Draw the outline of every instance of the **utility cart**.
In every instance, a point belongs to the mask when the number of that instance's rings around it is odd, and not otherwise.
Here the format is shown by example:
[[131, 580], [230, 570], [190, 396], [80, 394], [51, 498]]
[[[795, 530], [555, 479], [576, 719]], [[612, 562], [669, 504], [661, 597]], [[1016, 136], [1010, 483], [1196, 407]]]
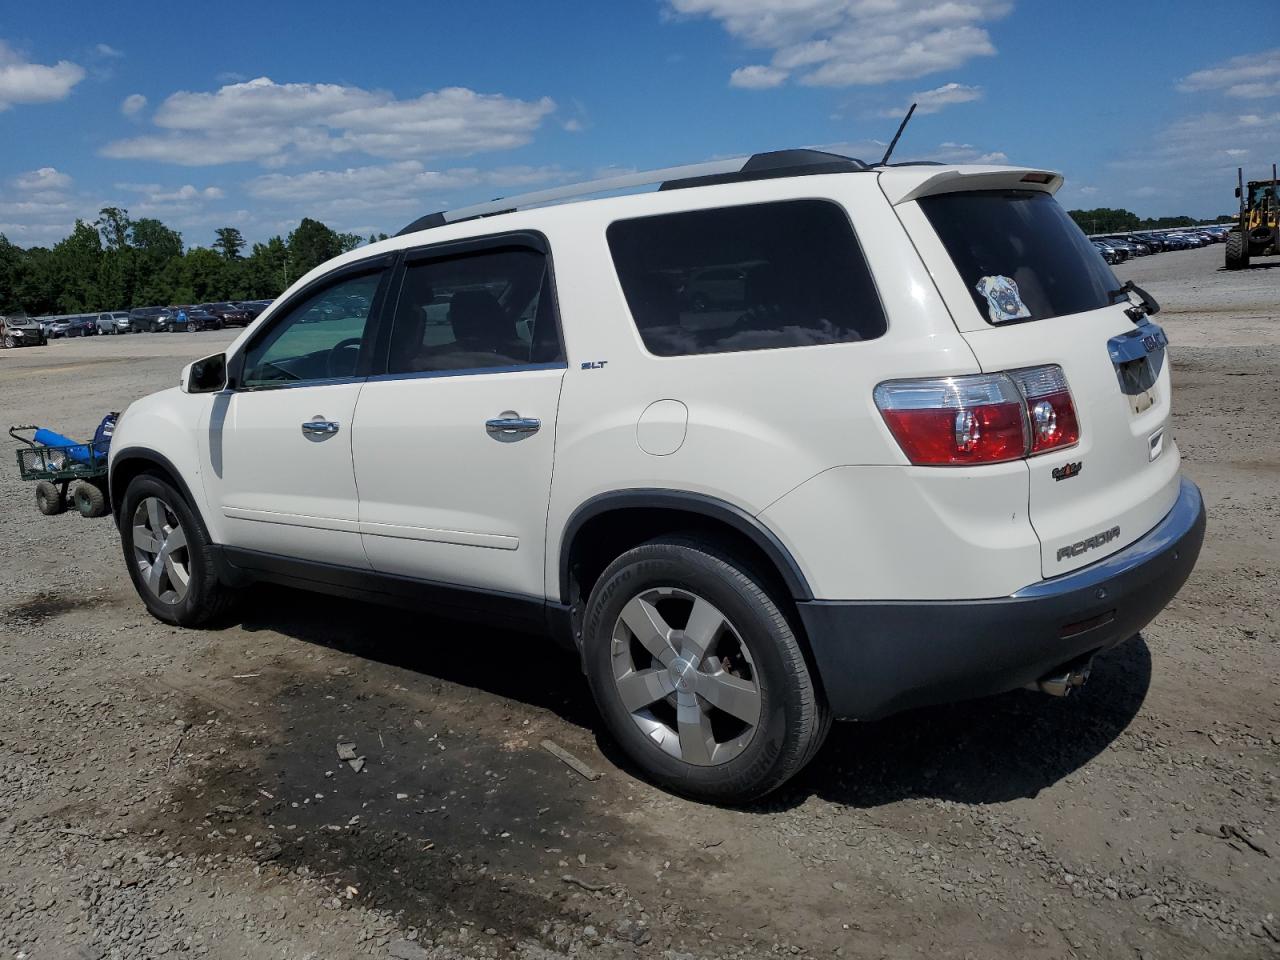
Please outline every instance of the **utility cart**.
[[24, 445], [16, 451], [20, 479], [36, 482], [36, 504], [41, 513], [47, 515], [61, 514], [72, 504], [82, 516], [89, 518], [104, 516], [108, 511], [107, 458], [110, 442], [118, 414], [110, 413], [101, 421], [91, 442], [78, 442], [46, 428], [30, 425], [9, 427], [9, 435]]

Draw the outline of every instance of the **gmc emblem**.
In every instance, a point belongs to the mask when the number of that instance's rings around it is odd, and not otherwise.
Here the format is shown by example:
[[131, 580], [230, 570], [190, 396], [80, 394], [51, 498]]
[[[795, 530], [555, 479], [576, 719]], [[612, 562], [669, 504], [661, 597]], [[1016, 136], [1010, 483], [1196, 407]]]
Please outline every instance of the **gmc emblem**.
[[1120, 537], [1120, 528], [1116, 526], [1105, 531], [1070, 545], [1057, 549], [1057, 560], [1061, 561], [1065, 559], [1078, 556], [1087, 551], [1111, 542]]

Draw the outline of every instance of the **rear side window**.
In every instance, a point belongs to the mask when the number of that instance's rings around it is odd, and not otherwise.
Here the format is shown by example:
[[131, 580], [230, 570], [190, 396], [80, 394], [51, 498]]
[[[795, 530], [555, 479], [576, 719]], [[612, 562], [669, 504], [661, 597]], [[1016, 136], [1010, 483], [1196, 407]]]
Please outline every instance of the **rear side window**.
[[1119, 282], [1092, 244], [1051, 195], [1037, 191], [971, 191], [923, 197], [919, 203], [963, 279], [978, 310], [991, 324], [1041, 319], [1099, 309], [1114, 302]]
[[633, 318], [647, 350], [661, 357], [757, 350], [869, 340], [883, 335], [887, 322], [869, 270], [845, 212], [839, 206], [823, 200], [799, 200], [661, 215], [615, 222], [606, 231], [612, 257]]

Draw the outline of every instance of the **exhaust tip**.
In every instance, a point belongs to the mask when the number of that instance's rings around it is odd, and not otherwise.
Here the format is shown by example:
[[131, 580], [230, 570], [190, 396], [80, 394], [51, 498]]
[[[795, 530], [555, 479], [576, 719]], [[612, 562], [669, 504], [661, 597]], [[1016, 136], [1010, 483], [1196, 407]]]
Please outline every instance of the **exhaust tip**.
[[1029, 689], [1034, 689], [1049, 695], [1059, 697], [1066, 697], [1074, 690], [1083, 686], [1089, 677], [1092, 664], [1092, 657], [1088, 660], [1064, 667], [1052, 672], [1028, 685]]

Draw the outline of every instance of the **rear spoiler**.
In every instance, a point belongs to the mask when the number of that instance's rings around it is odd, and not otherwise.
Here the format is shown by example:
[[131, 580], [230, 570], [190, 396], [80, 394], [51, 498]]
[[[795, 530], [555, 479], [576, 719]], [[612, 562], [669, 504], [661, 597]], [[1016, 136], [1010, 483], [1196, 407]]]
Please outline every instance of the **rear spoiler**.
[[896, 205], [928, 195], [975, 190], [1008, 189], [1035, 190], [1055, 194], [1064, 182], [1064, 176], [1052, 171], [998, 166], [922, 167], [886, 168], [879, 173], [880, 187], [891, 204]]

